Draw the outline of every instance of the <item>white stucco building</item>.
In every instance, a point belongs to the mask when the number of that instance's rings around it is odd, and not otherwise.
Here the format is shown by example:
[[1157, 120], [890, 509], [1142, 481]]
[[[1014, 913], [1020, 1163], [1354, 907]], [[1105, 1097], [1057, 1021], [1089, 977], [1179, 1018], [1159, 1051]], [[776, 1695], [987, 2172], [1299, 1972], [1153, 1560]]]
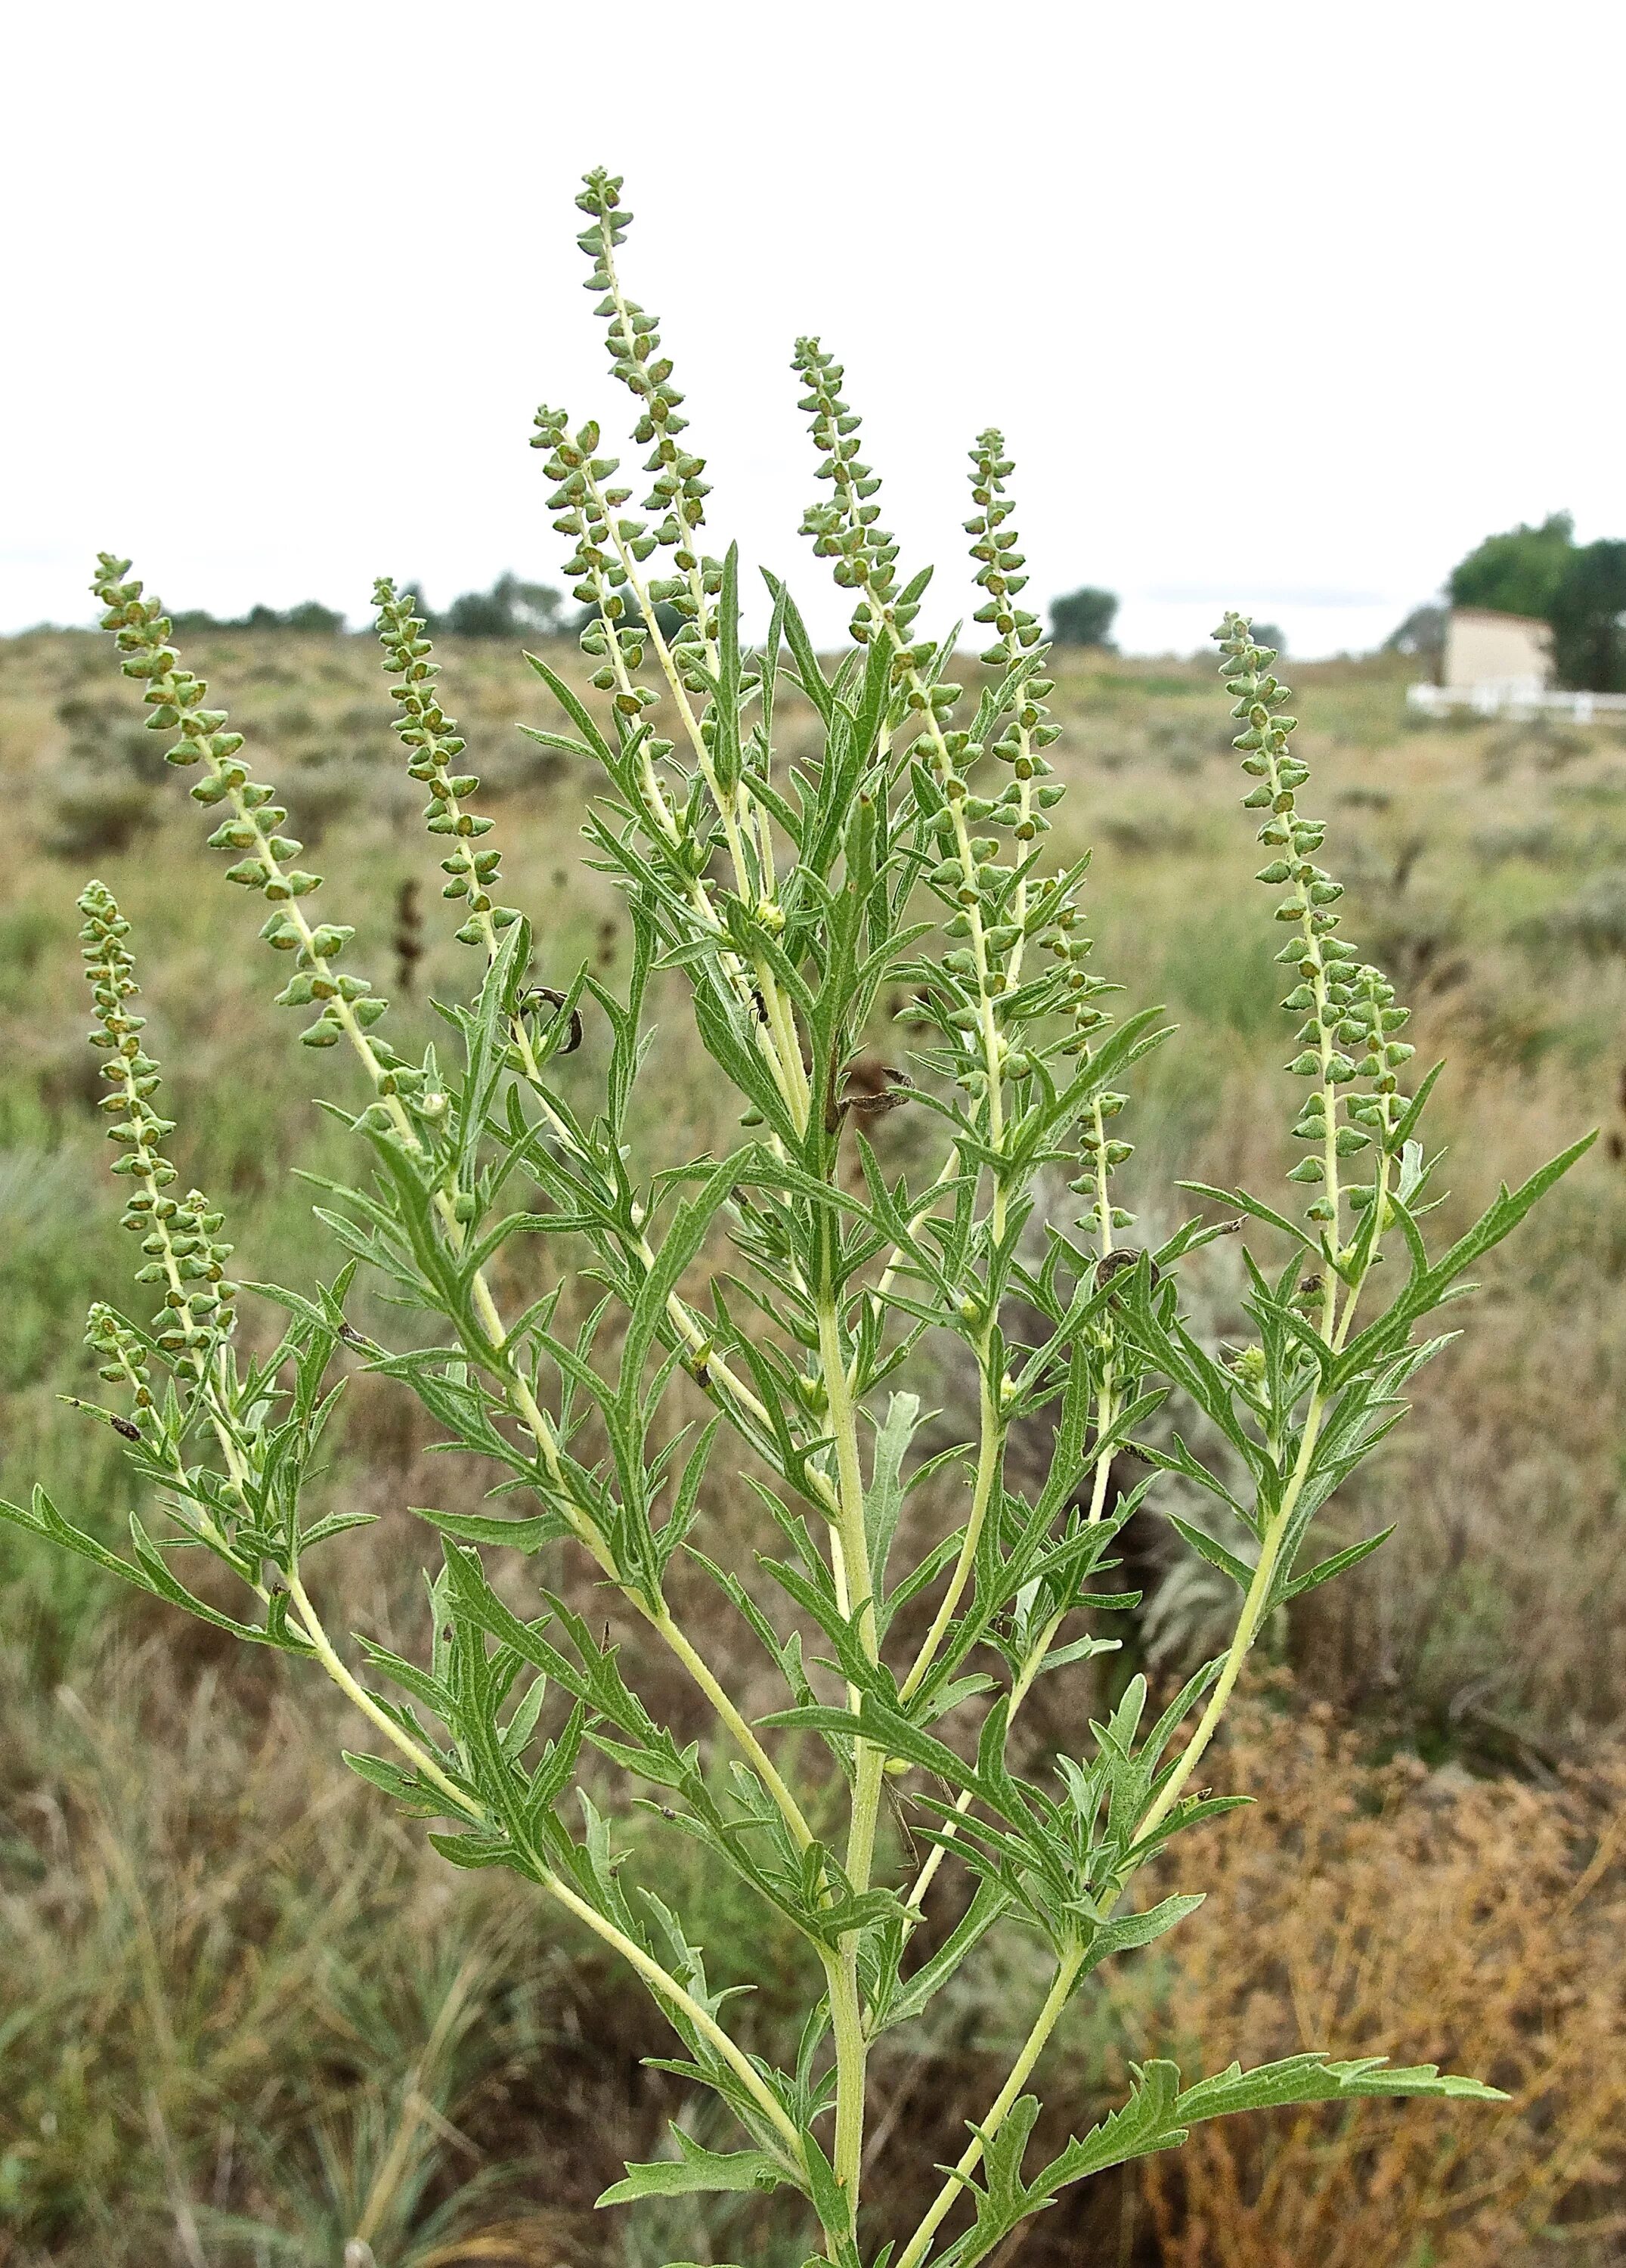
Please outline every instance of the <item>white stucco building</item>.
[[1550, 684], [1552, 630], [1544, 620], [1483, 608], [1452, 608], [1447, 617], [1441, 683], [1447, 688], [1467, 690], [1493, 684], [1505, 688], [1507, 695], [1540, 693]]
[[1414, 684], [1407, 692], [1410, 706], [1438, 717], [1465, 707], [1485, 716], [1556, 712], [1585, 723], [1601, 711], [1626, 712], [1626, 695], [1556, 689], [1552, 683], [1552, 630], [1544, 620], [1483, 608], [1453, 608], [1447, 615], [1439, 682]]

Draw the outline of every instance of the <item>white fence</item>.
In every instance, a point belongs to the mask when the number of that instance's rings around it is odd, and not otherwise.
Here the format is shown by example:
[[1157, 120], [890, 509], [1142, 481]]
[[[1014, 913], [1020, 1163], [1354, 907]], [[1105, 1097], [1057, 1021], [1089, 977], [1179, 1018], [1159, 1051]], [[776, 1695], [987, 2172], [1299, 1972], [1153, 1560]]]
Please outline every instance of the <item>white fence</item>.
[[1466, 687], [1447, 687], [1419, 682], [1408, 688], [1408, 705], [1436, 718], [1464, 708], [1482, 716], [1531, 717], [1539, 714], [1556, 714], [1585, 725], [1600, 714], [1626, 712], [1626, 695], [1550, 689], [1529, 679], [1484, 681]]

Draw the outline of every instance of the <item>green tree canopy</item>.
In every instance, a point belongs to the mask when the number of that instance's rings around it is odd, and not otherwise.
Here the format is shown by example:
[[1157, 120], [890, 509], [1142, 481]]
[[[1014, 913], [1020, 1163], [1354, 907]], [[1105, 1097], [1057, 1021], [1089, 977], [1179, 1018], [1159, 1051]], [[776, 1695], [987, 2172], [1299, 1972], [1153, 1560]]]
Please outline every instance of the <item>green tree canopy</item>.
[[430, 616], [430, 630], [460, 637], [502, 639], [515, 642], [560, 636], [567, 627], [560, 593], [551, 586], [523, 582], [510, 571], [498, 577], [489, 592], [468, 592], [454, 599], [444, 614]]
[[1572, 550], [1552, 602], [1550, 616], [1554, 628], [1553, 659], [1556, 676], [1562, 686], [1597, 692], [1626, 691], [1626, 541], [1601, 540]]
[[173, 617], [178, 631], [195, 634], [217, 630], [290, 630], [309, 634], [336, 635], [346, 628], [343, 614], [313, 600], [281, 610], [258, 602], [241, 616], [219, 619], [205, 609], [183, 610]]
[[1459, 607], [1476, 607], [1551, 620], [1554, 601], [1574, 553], [1572, 515], [1566, 512], [1551, 514], [1539, 527], [1525, 524], [1487, 538], [1452, 571], [1447, 587], [1452, 603]]
[[1412, 656], [1438, 657], [1444, 645], [1447, 610], [1435, 603], [1425, 603], [1412, 609], [1383, 643], [1382, 651]]
[[1110, 631], [1119, 605], [1115, 594], [1103, 589], [1085, 586], [1052, 600], [1050, 609], [1053, 638], [1057, 644], [1111, 647]]

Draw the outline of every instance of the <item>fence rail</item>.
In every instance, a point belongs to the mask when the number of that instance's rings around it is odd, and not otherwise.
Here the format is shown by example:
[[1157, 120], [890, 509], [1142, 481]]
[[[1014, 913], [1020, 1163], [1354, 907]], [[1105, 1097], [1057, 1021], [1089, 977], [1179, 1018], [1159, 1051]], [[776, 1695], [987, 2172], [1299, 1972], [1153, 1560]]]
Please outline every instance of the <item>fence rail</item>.
[[1434, 717], [1465, 709], [1483, 716], [1531, 717], [1539, 714], [1557, 714], [1584, 725], [1600, 714], [1626, 712], [1626, 694], [1574, 691], [1544, 688], [1527, 680], [1487, 681], [1469, 686], [1446, 687], [1424, 682], [1408, 688], [1408, 706]]

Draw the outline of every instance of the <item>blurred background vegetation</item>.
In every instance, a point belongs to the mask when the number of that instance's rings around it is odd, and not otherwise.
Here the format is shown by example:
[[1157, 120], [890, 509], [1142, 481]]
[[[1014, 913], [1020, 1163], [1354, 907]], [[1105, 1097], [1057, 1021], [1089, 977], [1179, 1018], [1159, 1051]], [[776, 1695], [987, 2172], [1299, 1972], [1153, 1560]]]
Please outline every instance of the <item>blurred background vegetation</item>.
[[[1267, 1662], [1214, 1776], [1261, 1799], [1181, 1855], [1213, 1889], [1193, 1923], [1104, 1976], [1049, 2054], [1047, 2117], [1078, 2128], [1153, 2048], [1210, 2066], [1313, 2046], [1438, 2061], [1497, 2080], [1511, 2102], [1227, 2122], [1044, 2214], [1019, 2243], [1024, 2268], [1463, 2268], [1626, 2260], [1626, 1559], [1622, 1550], [1626, 1227], [1626, 736], [1609, 726], [1407, 720], [1404, 652], [1292, 672], [1350, 930], [1414, 1004], [1420, 1055], [1450, 1055], [1435, 1123], [1449, 1130], [1454, 1214], [1597, 1123], [1606, 1138], [1490, 1270], [1460, 1345], [1424, 1377], [1416, 1412], [1336, 1514], [1350, 1538], [1395, 1520], [1391, 1544], [1271, 1632]], [[318, 1682], [165, 1611], [0, 1531], [0, 2263], [6, 2268], [658, 2268], [673, 2257], [795, 2268], [800, 2256], [761, 2200], [595, 2217], [591, 2202], [627, 2158], [655, 2155], [681, 2092], [638, 2061], [667, 2043], [638, 1992], [504, 1879], [455, 1875], [338, 1762], [339, 1707]], [[97, 871], [132, 917], [180, 1169], [227, 1206], [241, 1275], [302, 1285], [336, 1260], [293, 1167], [337, 1170], [344, 1137], [312, 1106], [313, 1068], [269, 1003], [277, 978], [102, 638], [42, 631], [0, 643], [0, 776], [9, 820], [0, 931], [0, 1448], [6, 1495], [41, 1478], [72, 1516], [114, 1537], [132, 1499], [113, 1438], [60, 1399], [95, 1388], [79, 1330], [92, 1296], [124, 1297], [127, 1250], [97, 1117], [72, 901]], [[1172, 1226], [1175, 1176], [1272, 1189], [1288, 1159], [1284, 1028], [1224, 703], [1210, 666], [1117, 658], [1101, 608], [1057, 653], [1058, 857], [1093, 842], [1099, 966], [1138, 1005], [1166, 1001], [1183, 1029], [1151, 1063], [1127, 1126], [1148, 1228]], [[471, 961], [452, 940], [371, 642], [312, 620], [200, 626], [189, 646], [357, 929], [363, 966], [423, 1035]], [[577, 859], [587, 781], [512, 729], [545, 719], [545, 694], [512, 648], [563, 627], [547, 593], [511, 579], [445, 616], [446, 684], [547, 964], [615, 971], [624, 946], [619, 902]], [[433, 1455], [422, 1412], [380, 1381], [354, 1382], [325, 1486], [380, 1520], [344, 1543], [332, 1618], [411, 1650], [427, 1540], [410, 1505], [475, 1506], [479, 1468]], [[941, 2020], [879, 2062], [874, 2181], [902, 2214], [990, 2091], [1034, 1989], [1018, 1948], [965, 1974]], [[790, 2020], [800, 1955], [719, 1885], [651, 1846], [629, 1820], [638, 1865], [688, 1908], [693, 1933], [766, 1982], [739, 2021], [766, 2041]], [[1218, 1602], [1147, 1512], [1127, 1538], [1146, 1601], [1124, 1653], [1168, 1679], [1207, 1648]], [[651, 1159], [695, 1152], [730, 1130], [673, 993], [641, 1103]], [[1084, 1667], [1057, 1675], [1026, 1719], [1031, 1765], [1072, 1744], [1100, 1697]], [[1223, 1338], [1238, 1320], [1240, 1256], [1222, 1243], [1200, 1285], [1204, 1328]], [[711, 1515], [745, 1559], [758, 1517], [745, 1480], [717, 1489]], [[686, 1726], [686, 1696], [618, 1630], [654, 1705]], [[357, 1320], [397, 1344], [413, 1323], [364, 1289]], [[922, 1138], [900, 1112], [877, 1138]]]

